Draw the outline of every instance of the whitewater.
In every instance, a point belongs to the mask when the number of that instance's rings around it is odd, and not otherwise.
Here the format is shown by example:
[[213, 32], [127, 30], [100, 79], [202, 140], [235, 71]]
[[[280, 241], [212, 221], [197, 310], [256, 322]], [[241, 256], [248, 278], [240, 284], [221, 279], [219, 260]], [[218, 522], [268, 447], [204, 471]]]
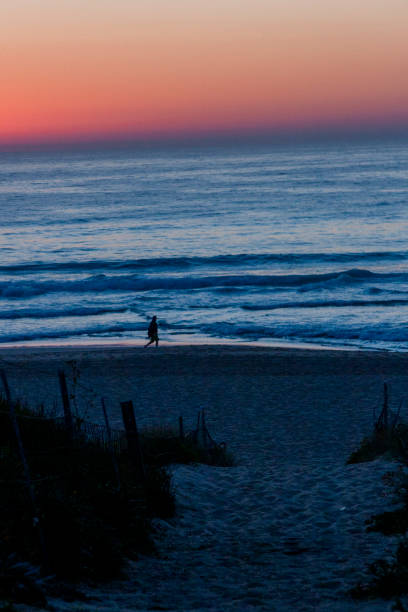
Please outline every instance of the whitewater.
[[0, 341], [3, 345], [144, 343], [148, 321], [154, 313], [158, 316], [161, 341], [172, 343], [199, 343], [240, 342], [276, 345], [298, 344], [406, 350], [408, 338], [408, 226], [406, 207], [408, 200], [408, 143], [335, 142], [303, 145], [245, 146], [180, 146], [18, 153], [0, 153], [0, 205], [2, 219], [0, 241]]

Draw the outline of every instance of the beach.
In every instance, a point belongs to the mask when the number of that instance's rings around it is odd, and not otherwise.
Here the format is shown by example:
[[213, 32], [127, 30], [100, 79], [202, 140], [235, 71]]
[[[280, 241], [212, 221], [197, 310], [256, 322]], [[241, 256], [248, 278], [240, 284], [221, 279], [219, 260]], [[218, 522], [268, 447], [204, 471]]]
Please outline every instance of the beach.
[[[381, 476], [398, 466], [385, 458], [359, 465], [345, 465], [350, 454], [372, 430], [374, 409], [379, 413], [383, 398], [383, 382], [389, 383], [391, 410], [405, 399], [408, 380], [408, 353], [316, 350], [239, 346], [196, 345], [141, 348], [129, 346], [6, 348], [0, 350], [0, 365], [6, 372], [13, 397], [62, 412], [57, 373], [61, 367], [66, 372], [69, 389], [75, 397], [75, 409], [92, 422], [104, 422], [99, 398], [104, 396], [112, 428], [121, 428], [120, 401], [133, 400], [138, 426], [176, 426], [182, 414], [187, 432], [195, 427], [198, 410], [205, 409], [208, 429], [217, 442], [225, 442], [235, 461], [234, 467], [176, 466], [172, 468], [178, 514], [169, 521], [154, 521], [158, 557], [144, 558], [130, 564], [127, 579], [85, 591], [93, 599], [87, 603], [50, 602], [62, 610], [300, 610], [386, 610], [388, 605], [384, 601], [352, 602], [346, 591], [367, 576], [367, 565], [375, 559], [389, 555], [395, 547], [394, 539], [365, 531], [365, 522], [371, 515], [392, 507], [393, 495]], [[406, 418], [406, 404], [400, 413]]]

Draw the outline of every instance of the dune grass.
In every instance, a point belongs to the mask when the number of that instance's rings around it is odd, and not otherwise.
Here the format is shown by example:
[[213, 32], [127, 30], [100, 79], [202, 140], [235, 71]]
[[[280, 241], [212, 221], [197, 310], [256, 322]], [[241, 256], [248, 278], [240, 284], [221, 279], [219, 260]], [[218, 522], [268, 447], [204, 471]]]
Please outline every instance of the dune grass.
[[[142, 481], [138, 472], [124, 452], [117, 457], [121, 486], [119, 491], [110, 453], [106, 450], [86, 441], [72, 445], [66, 431], [54, 421], [23, 417], [17, 410], [20, 429], [31, 477], [31, 489], [35, 499], [33, 503], [7, 412], [0, 412], [0, 485], [1, 489], [0, 522], [1, 527], [0, 554], [0, 599], [23, 601], [42, 591], [34, 586], [38, 581], [30, 580], [25, 571], [25, 563], [34, 568], [41, 567], [43, 573], [54, 575], [58, 580], [107, 580], [120, 575], [127, 558], [154, 551], [149, 520], [154, 516], [170, 517], [174, 514], [175, 508], [169, 473], [164, 467], [146, 466], [146, 479]], [[25, 582], [25, 588], [15, 590], [17, 577], [20, 582]]]
[[408, 448], [408, 425], [401, 423], [388, 430], [383, 428], [374, 430], [371, 436], [364, 438], [359, 448], [351, 454], [347, 462], [349, 464], [371, 461], [385, 454], [391, 458], [405, 460], [406, 448]]
[[[396, 501], [400, 504], [397, 508], [373, 516], [366, 522], [368, 531], [375, 531], [380, 532], [387, 536], [399, 536], [399, 542], [392, 560], [378, 559], [368, 567], [370, 578], [364, 583], [360, 583], [349, 591], [353, 598], [358, 599], [383, 598], [395, 600], [394, 610], [406, 611], [399, 597], [408, 595], [408, 476], [402, 467], [407, 464], [408, 456], [408, 425], [400, 422], [394, 417], [392, 425], [380, 418], [384, 413], [384, 407], [379, 419], [375, 424], [372, 435], [364, 439], [358, 449], [352, 453], [347, 462], [349, 464], [370, 461], [382, 456], [394, 459], [399, 463], [399, 468], [384, 475], [389, 485], [393, 487]], [[387, 394], [383, 405], [387, 409]]]
[[152, 427], [147, 429], [143, 430], [140, 437], [143, 454], [147, 463], [158, 466], [173, 464], [195, 464], [200, 463], [217, 466], [229, 467], [235, 464], [232, 455], [227, 452], [224, 446], [220, 445], [215, 445], [209, 448], [204, 448], [196, 443], [191, 435], [181, 437], [177, 431], [169, 427]]
[[16, 413], [31, 478], [32, 491], [35, 498], [33, 506], [8, 409], [7, 402], [0, 398], [0, 487], [1, 491], [0, 518], [0, 598], [6, 606], [18, 601], [35, 605], [44, 602], [45, 592], [57, 588], [59, 594], [72, 593], [72, 585], [79, 581], [100, 582], [120, 576], [126, 565], [126, 560], [142, 554], [155, 554], [151, 525], [152, 517], [169, 518], [175, 514], [175, 501], [168, 465], [175, 463], [209, 463], [215, 465], [231, 465], [232, 461], [221, 446], [210, 452], [197, 446], [188, 436], [181, 438], [171, 429], [155, 428], [143, 432], [140, 437], [144, 466], [143, 475], [124, 449], [115, 454], [115, 466], [109, 449], [77, 435], [73, 443], [61, 420], [36, 417], [26, 406], [15, 406]]

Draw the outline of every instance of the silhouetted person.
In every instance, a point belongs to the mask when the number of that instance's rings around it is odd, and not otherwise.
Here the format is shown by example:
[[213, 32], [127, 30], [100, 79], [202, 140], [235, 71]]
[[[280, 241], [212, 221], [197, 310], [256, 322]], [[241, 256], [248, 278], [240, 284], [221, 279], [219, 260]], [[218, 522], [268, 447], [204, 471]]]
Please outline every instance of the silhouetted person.
[[147, 347], [154, 342], [156, 343], [156, 348], [158, 345], [159, 339], [158, 334], [158, 330], [157, 317], [153, 316], [149, 325], [147, 334], [150, 339], [150, 341], [143, 347], [145, 348]]

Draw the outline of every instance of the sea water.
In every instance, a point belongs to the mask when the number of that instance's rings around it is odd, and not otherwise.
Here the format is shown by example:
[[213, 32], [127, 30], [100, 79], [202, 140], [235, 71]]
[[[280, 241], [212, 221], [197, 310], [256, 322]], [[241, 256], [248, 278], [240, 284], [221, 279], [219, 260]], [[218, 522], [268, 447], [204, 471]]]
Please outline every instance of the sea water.
[[293, 343], [405, 350], [408, 346], [408, 143], [377, 142], [365, 143], [333, 142], [301, 145], [181, 146], [19, 153], [0, 153], [1, 260], [0, 265], [0, 342], [4, 344], [144, 342], [149, 318], [157, 314], [161, 340], [171, 342], [244, 342], [268, 344]]

